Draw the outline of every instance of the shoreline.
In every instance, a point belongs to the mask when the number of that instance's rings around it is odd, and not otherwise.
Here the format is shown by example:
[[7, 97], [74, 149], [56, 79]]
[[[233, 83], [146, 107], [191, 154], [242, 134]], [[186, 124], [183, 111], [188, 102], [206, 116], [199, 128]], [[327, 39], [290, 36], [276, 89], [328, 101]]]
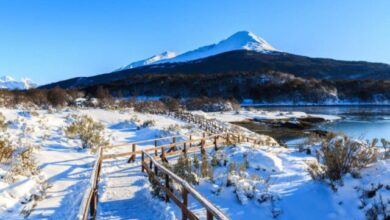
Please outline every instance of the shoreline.
[[313, 103], [301, 104], [284, 104], [280, 103], [274, 104], [270, 103], [266, 104], [245, 104], [241, 103], [240, 106], [243, 107], [390, 107], [390, 104], [366, 103], [355, 103], [335, 104], [317, 104]]

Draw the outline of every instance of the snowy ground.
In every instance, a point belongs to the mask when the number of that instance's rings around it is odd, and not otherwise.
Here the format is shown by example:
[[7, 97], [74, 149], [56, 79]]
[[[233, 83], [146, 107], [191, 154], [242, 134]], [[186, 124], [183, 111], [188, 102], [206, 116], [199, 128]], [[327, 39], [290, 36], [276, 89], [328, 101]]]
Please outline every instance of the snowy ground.
[[308, 114], [304, 112], [294, 112], [272, 111], [267, 111], [252, 109], [250, 110], [231, 111], [225, 112], [221, 112], [213, 113], [215, 112], [208, 113], [201, 111], [194, 111], [191, 113], [202, 115], [208, 118], [212, 118], [223, 121], [228, 122], [236, 122], [248, 120], [270, 120], [277, 119], [275, 120], [286, 119], [303, 118], [312, 117], [316, 117], [331, 121], [340, 119], [340, 117], [331, 115], [313, 114]]
[[[191, 131], [199, 131], [189, 126], [178, 129], [183, 123], [174, 119], [153, 115], [135, 113], [131, 111], [124, 112], [93, 109], [75, 110], [64, 110], [57, 112], [49, 113], [45, 110], [41, 110], [30, 112], [24, 110], [0, 109], [0, 111], [10, 123], [8, 130], [11, 140], [15, 141], [22, 137], [24, 142], [37, 146], [33, 154], [41, 171], [38, 176], [28, 177], [21, 177], [13, 184], [0, 180], [0, 219], [15, 219], [24, 218], [19, 214], [23, 211], [32, 212], [28, 215], [28, 219], [75, 219], [84, 192], [90, 177], [95, 156], [88, 151], [80, 148], [80, 142], [76, 140], [71, 140], [65, 137], [63, 130], [71, 121], [68, 116], [73, 114], [82, 115], [89, 115], [106, 126], [106, 135], [111, 144], [119, 144], [165, 136], [169, 136]], [[155, 120], [155, 126], [139, 129], [131, 122], [135, 117], [139, 124], [147, 120]], [[115, 153], [129, 150], [127, 147], [109, 149], [108, 153]], [[44, 197], [36, 201], [30, 201], [31, 197], [38, 194]], [[0, 170], [0, 175], [4, 175], [8, 167], [1, 165]], [[150, 146], [141, 144], [140, 148]]]
[[[21, 211], [28, 213], [28, 219], [75, 219], [86, 186], [89, 180], [95, 156], [88, 151], [80, 148], [80, 141], [65, 138], [63, 129], [72, 122], [67, 117], [72, 114], [87, 115], [104, 124], [107, 136], [112, 144], [121, 144], [164, 136], [179, 135], [184, 139], [189, 132], [201, 133], [201, 131], [180, 121], [162, 116], [135, 113], [129, 110], [123, 111], [114, 111], [93, 109], [75, 110], [63, 110], [55, 113], [42, 110], [34, 112], [12, 109], [0, 109], [0, 111], [10, 123], [9, 130], [11, 140], [15, 141], [19, 139], [35, 147], [34, 155], [41, 171], [39, 175], [30, 177], [18, 177], [16, 182], [12, 184], [0, 179], [0, 219], [22, 219]], [[250, 188], [254, 196], [245, 196], [248, 192], [240, 190], [237, 194], [234, 186], [226, 187], [226, 167], [222, 166], [214, 168], [215, 182], [204, 180], [196, 188], [219, 207], [233, 219], [273, 219], [276, 215], [278, 219], [365, 219], [365, 213], [382, 198], [386, 204], [390, 196], [390, 160], [382, 160], [362, 170], [360, 178], [353, 178], [348, 174], [344, 179], [343, 184], [338, 185], [338, 190], [334, 191], [327, 184], [311, 180], [307, 170], [306, 161], [314, 159], [314, 155], [308, 155], [295, 149], [287, 149], [279, 147], [255, 146], [243, 143], [234, 148], [228, 147], [224, 149], [229, 161], [242, 162], [245, 154], [249, 161], [248, 175], [241, 181], [237, 181], [243, 189]], [[150, 187], [146, 177], [140, 171], [139, 163], [128, 164], [125, 158], [104, 161], [99, 191], [98, 219], [181, 219], [180, 211], [172, 204], [166, 204], [157, 199], [152, 198], [149, 192]], [[238, 114], [234, 112], [222, 113], [196, 113], [226, 121], [236, 121], [259, 117], [273, 118], [288, 117], [306, 117], [304, 113], [289, 113], [256, 111], [252, 112], [242, 111]], [[155, 120], [155, 126], [138, 129], [134, 122], [140, 124], [148, 120]], [[129, 150], [128, 146], [109, 148], [106, 153], [117, 153]], [[200, 205], [190, 199], [190, 208], [197, 213], [202, 213]], [[6, 173], [7, 166], [0, 165], [0, 177]], [[137, 147], [143, 148], [153, 146], [151, 142]], [[374, 195], [366, 193], [375, 188], [379, 188]], [[260, 176], [260, 180], [253, 181], [252, 175]], [[38, 200], [31, 199], [33, 195], [40, 195]], [[323, 116], [330, 120], [335, 118]], [[264, 202], [261, 198], [268, 198]]]
[[[314, 160], [314, 156], [293, 149], [260, 147], [254, 147], [250, 144], [241, 144], [234, 147], [228, 147], [223, 150], [226, 154], [228, 163], [235, 162], [238, 166], [243, 163], [246, 156], [249, 166], [245, 172], [241, 174], [237, 172], [233, 179], [236, 185], [227, 186], [228, 177], [226, 173], [229, 165], [225, 166], [221, 165], [214, 167], [214, 181], [203, 180], [196, 188], [228, 215], [233, 219], [320, 219], [366, 219], [366, 212], [382, 198], [386, 205], [390, 197], [390, 160], [383, 160], [361, 171], [361, 178], [353, 178], [350, 174], [345, 177], [342, 184], [337, 185], [337, 191], [332, 190], [330, 186], [322, 182], [312, 180], [307, 171], [306, 161]], [[377, 186], [382, 186], [371, 198], [365, 195]], [[197, 203], [191, 202], [192, 209], [201, 209]], [[211, 150], [210, 155], [215, 154]]]

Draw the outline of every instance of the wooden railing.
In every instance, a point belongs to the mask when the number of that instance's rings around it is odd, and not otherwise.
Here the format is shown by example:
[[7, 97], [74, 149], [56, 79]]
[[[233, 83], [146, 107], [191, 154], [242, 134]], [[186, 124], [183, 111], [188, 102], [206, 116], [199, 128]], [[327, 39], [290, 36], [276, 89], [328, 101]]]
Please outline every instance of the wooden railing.
[[[206, 148], [214, 147], [216, 149], [227, 143], [232, 143], [245, 141], [248, 142], [257, 143], [256, 139], [228, 133], [221, 133], [202, 137], [202, 138], [186, 140], [181, 142], [166, 144], [145, 149], [116, 154], [103, 155], [106, 147], [100, 147], [97, 153], [97, 158], [94, 165], [89, 185], [83, 198], [78, 216], [78, 219], [82, 220], [95, 219], [98, 199], [98, 184], [103, 160], [111, 159], [119, 157], [129, 157], [129, 162], [135, 162], [137, 158], [137, 154], [141, 156], [141, 161], [143, 161], [142, 153], [154, 152], [154, 158], [168, 161], [168, 157], [174, 156], [183, 153], [199, 151], [204, 152]], [[153, 142], [164, 139], [169, 139], [173, 137], [169, 137], [165, 138], [160, 138], [134, 142], [127, 145], [128, 146], [132, 146], [137, 143], [144, 143]], [[141, 166], [143, 171], [144, 166]]]
[[[207, 220], [211, 220], [214, 218], [218, 220], [227, 220], [230, 218], [209, 201], [195, 189], [186, 181], [181, 178], [165, 167], [160, 163], [152, 156], [146, 152], [142, 150], [142, 170], [146, 170], [150, 178], [154, 179], [161, 189], [162, 189], [166, 192], [165, 201], [167, 202], [171, 199], [182, 211], [182, 219], [185, 220], [187, 219], [196, 220], [200, 219], [188, 208], [188, 195], [190, 195], [194, 198], [206, 209], [207, 215]], [[181, 186], [181, 190], [182, 200], [177, 197], [173, 191], [170, 186], [170, 181], [174, 181]], [[163, 173], [165, 177], [165, 184], [160, 183], [158, 176], [159, 172]]]
[[[164, 170], [157, 161], [158, 158], [168, 163], [168, 157], [183, 153], [199, 151], [203, 153], [206, 148], [213, 147], [216, 149], [223, 144], [239, 142], [250, 142], [256, 144], [260, 144], [263, 142], [255, 137], [250, 137], [234, 132], [236, 129], [228, 126], [216, 120], [207, 119], [201, 116], [194, 115], [187, 112], [180, 112], [178, 113], [167, 113], [171, 116], [183, 120], [187, 122], [196, 124], [201, 128], [213, 134], [208, 136], [204, 133], [201, 138], [193, 139], [191, 135], [189, 139], [177, 143], [178, 136], [173, 136], [140, 141], [127, 144], [121, 144], [103, 147], [99, 148], [96, 161], [92, 173], [89, 185], [83, 198], [78, 217], [78, 219], [83, 220], [95, 219], [98, 200], [98, 184], [103, 160], [112, 159], [119, 157], [129, 157], [128, 163], [137, 161], [137, 155], [141, 155], [142, 165], [142, 171], [146, 170], [145, 160], [146, 155], [153, 164], [158, 169]], [[178, 178], [170, 177], [183, 186], [184, 184], [187, 191], [184, 194], [191, 193], [207, 210], [208, 219], [212, 219], [213, 216], [218, 219], [228, 219], [219, 211], [211, 207], [215, 207], [210, 203], [187, 183]], [[129, 147], [130, 151], [122, 153], [105, 155], [103, 150], [109, 147]], [[176, 204], [184, 207], [187, 203], [187, 197], [183, 195], [183, 202], [174, 198], [172, 192], [165, 192], [170, 195]], [[183, 215], [193, 220], [198, 218], [182, 207]], [[154, 142], [154, 147], [143, 149], [137, 149], [137, 145], [145, 144]], [[158, 141], [173, 140], [168, 144], [158, 145]], [[150, 156], [150, 152], [154, 152], [154, 156]], [[172, 176], [173, 172], [166, 175]]]
[[95, 219], [98, 200], [98, 185], [100, 177], [101, 170], [103, 158], [103, 147], [99, 148], [97, 154], [97, 158], [94, 165], [88, 187], [85, 192], [84, 196], [82, 200], [80, 209], [77, 217], [81, 220]]

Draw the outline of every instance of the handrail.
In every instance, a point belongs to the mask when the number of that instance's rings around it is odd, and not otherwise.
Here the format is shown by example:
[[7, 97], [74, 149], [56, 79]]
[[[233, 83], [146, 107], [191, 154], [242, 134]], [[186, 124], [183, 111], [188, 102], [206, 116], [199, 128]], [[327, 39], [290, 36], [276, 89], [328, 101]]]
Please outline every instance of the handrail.
[[[148, 151], [155, 151], [163, 149], [161, 148], [166, 148], [173, 147], [185, 144], [190, 144], [204, 140], [207, 140], [215, 137], [219, 137], [228, 134], [226, 133], [222, 133], [218, 134], [215, 134], [200, 138], [196, 139], [185, 140], [181, 142], [178, 142], [166, 144], [158, 146], [152, 147], [146, 149], [140, 150], [137, 151], [137, 150], [131, 152], [127, 152], [114, 154], [110, 154], [103, 157], [103, 160], [110, 159], [118, 157], [131, 156], [139, 154], [141, 154], [143, 150]], [[156, 140], [157, 139], [151, 139], [147, 141], [150, 142], [152, 142]]]
[[216, 219], [221, 220], [227, 220], [231, 219], [227, 216], [218, 208], [213, 204], [206, 198], [189, 184], [189, 183], [178, 176], [171, 171], [155, 160], [153, 156], [150, 155], [144, 151], [141, 152], [148, 157], [151, 161], [158, 169], [160, 171], [168, 175], [174, 180], [178, 183], [188, 192], [201, 204], [207, 209], [207, 211], [211, 213]]
[[103, 148], [99, 147], [97, 153], [97, 158], [94, 165], [91, 177], [89, 183], [89, 185], [83, 198], [81, 204], [77, 217], [77, 219], [82, 220], [87, 220], [91, 218], [94, 219], [96, 215], [97, 197], [97, 186], [99, 179], [101, 168], [103, 153]]
[[167, 139], [178, 138], [183, 137], [179, 135], [177, 136], [170, 136], [158, 138], [145, 140], [133, 142], [127, 143], [118, 144], [114, 145], [109, 145], [102, 147], [105, 148], [122, 147], [127, 146], [131, 146], [133, 144], [141, 144], [150, 142], [163, 140]]

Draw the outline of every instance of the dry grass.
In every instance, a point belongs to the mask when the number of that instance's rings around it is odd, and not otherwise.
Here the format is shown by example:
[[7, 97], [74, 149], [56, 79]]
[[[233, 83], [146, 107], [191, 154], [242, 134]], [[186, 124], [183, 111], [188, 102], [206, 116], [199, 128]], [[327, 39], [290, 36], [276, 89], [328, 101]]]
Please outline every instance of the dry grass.
[[9, 162], [12, 158], [12, 156], [15, 150], [11, 143], [7, 138], [8, 137], [1, 137], [0, 140], [0, 163], [3, 162]]
[[93, 150], [102, 145], [108, 144], [108, 141], [104, 137], [104, 129], [105, 131], [104, 125], [98, 122], [94, 121], [91, 117], [85, 116], [78, 116], [74, 122], [65, 129], [65, 133], [68, 138], [76, 138], [80, 139], [82, 143], [82, 147], [85, 149], [91, 149]]
[[358, 174], [360, 169], [377, 160], [378, 150], [374, 145], [366, 142], [351, 139], [344, 135], [330, 135], [323, 141], [320, 149], [317, 153], [318, 164], [313, 163], [309, 165], [309, 171], [314, 179], [328, 179], [332, 181], [340, 180], [344, 174], [349, 173], [354, 174]]

